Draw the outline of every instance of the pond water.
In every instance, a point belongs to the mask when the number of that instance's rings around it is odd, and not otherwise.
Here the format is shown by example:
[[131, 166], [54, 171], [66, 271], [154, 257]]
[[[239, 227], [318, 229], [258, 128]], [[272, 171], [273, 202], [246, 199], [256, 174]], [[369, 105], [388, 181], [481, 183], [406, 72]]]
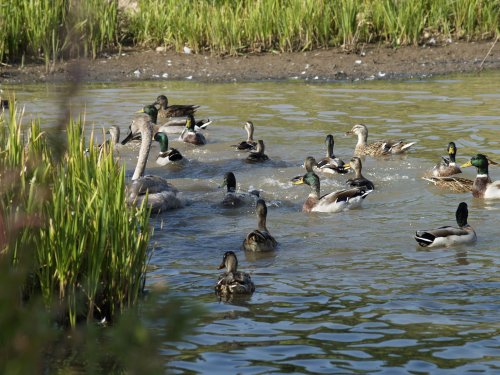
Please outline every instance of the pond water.
[[[85, 108], [87, 122], [98, 129], [118, 124], [124, 134], [136, 110], [153, 101], [160, 92], [168, 95], [172, 104], [199, 104], [198, 116], [215, 120], [205, 133], [209, 144], [197, 148], [170, 137], [172, 146], [178, 148], [190, 162], [183, 168], [158, 167], [151, 156], [147, 173], [168, 177], [190, 202], [188, 207], [152, 217], [154, 248], [148, 280], [149, 286], [166, 285], [171, 293], [198, 301], [208, 312], [198, 323], [195, 332], [179, 343], [162, 348], [167, 368], [174, 373], [260, 374], [265, 373], [433, 373], [500, 372], [500, 278], [499, 235], [500, 201], [484, 202], [468, 194], [452, 193], [432, 187], [420, 177], [445, 155], [448, 141], [457, 143], [459, 164], [480, 151], [500, 162], [500, 71], [476, 76], [455, 76], [424, 81], [336, 83], [273, 82], [255, 83], [201, 84], [190, 82], [95, 84], [80, 92], [74, 111]], [[376, 191], [367, 197], [361, 209], [335, 214], [301, 213], [302, 204], [310, 190], [305, 186], [292, 186], [290, 179], [304, 172], [301, 166], [306, 155], [321, 157], [325, 154], [325, 134], [334, 134], [336, 155], [349, 161], [357, 139], [343, 136], [356, 123], [366, 123], [372, 140], [388, 137], [400, 137], [417, 142], [407, 155], [385, 159], [365, 158], [362, 172], [376, 184]], [[217, 206], [225, 192], [218, 187], [227, 171], [234, 171], [240, 190], [259, 189], [268, 204], [268, 227], [279, 243], [277, 252], [263, 256], [247, 254], [239, 248], [246, 234], [257, 227], [254, 207], [230, 210]], [[455, 224], [455, 209], [462, 200], [469, 204], [469, 220], [479, 237], [476, 245], [428, 250], [418, 247], [413, 237], [415, 230]], [[227, 303], [219, 302], [213, 292], [224, 251], [234, 250], [239, 258], [239, 268], [250, 273], [257, 289], [251, 297]], [[18, 101], [26, 106], [26, 117], [40, 117], [43, 124], [56, 123], [61, 86], [11, 86], [3, 90], [15, 89]], [[254, 121], [256, 139], [264, 139], [270, 161], [262, 165], [246, 165], [244, 152], [235, 152], [230, 146], [245, 139], [244, 120]], [[347, 176], [320, 177], [323, 194], [342, 188]], [[134, 167], [136, 148], [125, 148], [120, 152], [130, 176]], [[493, 181], [500, 179], [500, 167], [489, 167]], [[475, 177], [475, 168], [466, 169], [463, 177]], [[155, 155], [159, 146], [155, 144], [151, 155]]]

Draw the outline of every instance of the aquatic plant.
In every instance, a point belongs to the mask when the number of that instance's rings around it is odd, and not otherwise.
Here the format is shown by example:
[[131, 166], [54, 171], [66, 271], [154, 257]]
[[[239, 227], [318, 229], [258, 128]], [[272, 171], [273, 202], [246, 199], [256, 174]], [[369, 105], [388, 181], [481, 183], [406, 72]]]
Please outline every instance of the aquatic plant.
[[89, 151], [85, 153], [86, 146], [82, 120], [71, 120], [67, 125], [67, 147], [62, 159], [58, 162], [49, 144], [53, 140], [49, 131], [42, 132], [38, 123], [32, 122], [26, 144], [23, 142], [20, 123], [22, 114], [12, 108], [8, 120], [0, 116], [0, 170], [2, 174], [1, 208], [3, 241], [0, 250], [3, 257], [8, 257], [13, 267], [27, 263], [32, 265], [30, 276], [23, 287], [24, 299], [40, 294], [47, 309], [58, 305], [60, 321], [75, 326], [78, 320], [111, 319], [119, 312], [135, 304], [142, 293], [148, 255], [147, 249], [150, 236], [149, 221], [149, 210], [145, 203], [140, 207], [129, 207], [125, 205], [125, 171], [114, 160], [112, 148], [95, 148], [91, 138]]

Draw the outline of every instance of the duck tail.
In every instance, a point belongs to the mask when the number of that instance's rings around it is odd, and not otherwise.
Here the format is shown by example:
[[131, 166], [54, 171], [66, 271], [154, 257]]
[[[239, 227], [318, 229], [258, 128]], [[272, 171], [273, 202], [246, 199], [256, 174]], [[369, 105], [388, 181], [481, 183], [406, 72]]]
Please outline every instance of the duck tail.
[[416, 231], [416, 233], [414, 237], [418, 244], [423, 247], [427, 247], [433, 243], [436, 237], [430, 233], [429, 232], [421, 231]]
[[416, 143], [417, 142], [413, 142], [405, 144], [401, 147], [401, 151], [405, 151], [405, 150], [410, 148], [410, 147]]

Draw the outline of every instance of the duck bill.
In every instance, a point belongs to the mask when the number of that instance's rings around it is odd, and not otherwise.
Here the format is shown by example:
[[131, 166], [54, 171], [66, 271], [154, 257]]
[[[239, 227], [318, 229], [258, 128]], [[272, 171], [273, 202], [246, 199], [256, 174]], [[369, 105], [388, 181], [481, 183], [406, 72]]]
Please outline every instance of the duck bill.
[[454, 147], [450, 147], [448, 151], [448, 154], [451, 155], [455, 154], [456, 152], [456, 151]]
[[217, 269], [219, 270], [225, 268], [225, 265], [224, 260], [218, 267]]
[[297, 185], [304, 184], [304, 180], [303, 176], [298, 176], [294, 177], [291, 181], [293, 185]]
[[144, 113], [144, 109], [142, 109], [137, 111], [135, 112], [137, 113]]
[[345, 136], [349, 136], [355, 134], [351, 131], [347, 131], [349, 132], [345, 132]]
[[344, 170], [348, 170], [352, 168], [353, 167], [349, 164], [351, 163], [346, 163], [348, 164], [344, 164], [343, 167]]
[[468, 162], [461, 165], [461, 168], [469, 167], [473, 166], [472, 165], [471, 161], [468, 161]]
[[129, 141], [133, 139], [133, 135], [132, 131], [129, 131], [129, 133], [126, 138], [121, 141], [121, 144], [124, 145], [129, 142]]

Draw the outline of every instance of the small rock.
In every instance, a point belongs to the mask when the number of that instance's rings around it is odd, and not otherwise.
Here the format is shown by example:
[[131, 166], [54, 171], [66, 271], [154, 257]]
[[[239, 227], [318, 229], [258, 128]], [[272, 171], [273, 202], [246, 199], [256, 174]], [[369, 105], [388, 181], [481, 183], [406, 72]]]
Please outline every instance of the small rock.
[[190, 80], [194, 77], [192, 75], [190, 76], [184, 77], [189, 80]]
[[168, 78], [169, 74], [167, 73], [163, 73], [162, 76], [164, 78]]
[[154, 78], [158, 78], [161, 77], [157, 74], [153, 74], [152, 77]]
[[191, 54], [192, 52], [191, 48], [190, 48], [186, 46], [184, 46], [183, 50], [185, 54]]
[[355, 64], [362, 64], [362, 60], [357, 60], [356, 59]]
[[133, 73], [136, 77], [140, 77], [141, 73], [139, 69], [135, 70]]
[[378, 74], [379, 77], [383, 77], [387, 74], [379, 71]]
[[166, 51], [166, 47], [164, 46], [160, 46], [156, 48], [156, 52], [164, 52]]

